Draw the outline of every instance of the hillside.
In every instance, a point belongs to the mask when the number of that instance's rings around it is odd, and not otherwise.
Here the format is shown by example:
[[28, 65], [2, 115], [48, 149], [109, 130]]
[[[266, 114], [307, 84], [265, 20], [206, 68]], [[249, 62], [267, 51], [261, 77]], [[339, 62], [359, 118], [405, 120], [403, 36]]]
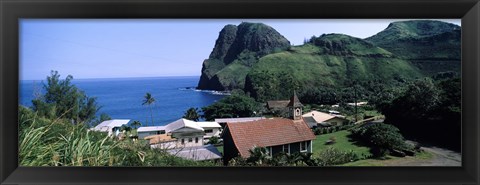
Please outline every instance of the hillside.
[[[310, 43], [300, 46], [292, 47], [290, 50], [268, 55], [261, 58], [248, 74], [245, 86], [245, 91], [249, 92], [253, 97], [262, 99], [263, 96], [272, 97], [268, 92], [281, 92], [286, 89], [285, 96], [295, 88], [300, 90], [311, 86], [322, 87], [343, 87], [347, 86], [354, 81], [367, 81], [379, 79], [385, 82], [393, 80], [410, 79], [418, 78], [422, 76], [419, 70], [406, 61], [395, 56], [387, 51], [361, 39], [339, 34], [329, 34], [312, 39]], [[270, 82], [264, 83], [265, 79]], [[279, 99], [284, 97], [280, 96]]]
[[408, 60], [423, 71], [427, 75], [432, 75], [440, 72], [451, 71], [460, 72], [461, 48], [461, 27], [456, 25], [439, 21], [431, 21], [424, 20], [420, 21], [407, 21], [393, 22], [384, 30], [371, 37], [364, 39], [391, 52], [400, 57]]
[[197, 88], [200, 89], [219, 90], [219, 91], [243, 88], [246, 75], [252, 66], [256, 63], [259, 58], [268, 54], [288, 49], [290, 46], [290, 42], [273, 28], [261, 23], [250, 23], [244, 22], [237, 26], [233, 25], [226, 25], [220, 32], [214, 48], [208, 59], [203, 62], [202, 72], [200, 80]]
[[203, 62], [202, 74], [197, 89], [224, 90], [242, 89], [257, 98], [270, 93], [267, 97], [285, 98], [281, 95], [285, 91], [313, 87], [331, 87], [338, 88], [351, 86], [354, 81], [361, 82], [389, 83], [393, 81], [402, 82], [406, 80], [435, 75], [442, 72], [451, 72], [458, 74], [460, 70], [461, 43], [460, 45], [461, 28], [453, 24], [437, 21], [407, 21], [393, 22], [384, 30], [373, 36], [366, 39], [357, 38], [342, 34], [324, 34], [318, 37], [314, 37], [302, 46], [290, 46], [290, 42], [279, 33], [269, 26], [259, 23], [243, 23], [237, 26], [233, 25], [226, 25], [220, 33], [210, 57]]

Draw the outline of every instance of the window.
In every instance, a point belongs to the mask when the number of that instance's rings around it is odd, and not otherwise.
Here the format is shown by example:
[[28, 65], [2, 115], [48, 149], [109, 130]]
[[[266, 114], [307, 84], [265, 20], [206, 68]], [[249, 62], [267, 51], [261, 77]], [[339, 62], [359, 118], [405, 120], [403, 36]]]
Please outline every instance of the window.
[[300, 145], [300, 152], [306, 152], [307, 151], [308, 141], [303, 141], [305, 142], [301, 142]]
[[197, 136], [195, 139], [195, 143], [198, 143], [199, 140]]
[[188, 138], [188, 142], [193, 142], [193, 138]]
[[212, 129], [209, 129], [205, 130], [205, 133], [213, 133], [213, 130]]
[[284, 144], [286, 145], [282, 145], [282, 152], [286, 153], [290, 153], [290, 145], [288, 144]]
[[185, 142], [185, 140], [183, 139], [181, 139], [181, 144], [184, 144]]
[[272, 147], [266, 147], [267, 152], [270, 157], [272, 157]]
[[156, 134], [165, 134], [165, 131], [164, 130], [160, 130], [159, 132], [158, 130]]

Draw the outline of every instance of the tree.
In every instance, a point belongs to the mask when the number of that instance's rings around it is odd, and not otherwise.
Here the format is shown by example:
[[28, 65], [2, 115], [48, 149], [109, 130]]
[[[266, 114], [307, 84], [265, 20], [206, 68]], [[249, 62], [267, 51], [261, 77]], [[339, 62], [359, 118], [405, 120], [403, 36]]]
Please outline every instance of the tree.
[[32, 109], [36, 111], [41, 116], [51, 119], [61, 118], [68, 119], [74, 123], [91, 123], [94, 119], [96, 114], [100, 108], [96, 101], [96, 97], [89, 97], [82, 91], [72, 84], [73, 77], [69, 75], [63, 80], [61, 80], [58, 71], [51, 71], [50, 76], [47, 76], [47, 83], [44, 83], [45, 94], [37, 96], [32, 102], [33, 106]]
[[353, 136], [375, 147], [376, 151], [383, 151], [379, 152], [373, 153], [378, 157], [382, 157], [386, 154], [384, 151], [393, 150], [397, 150], [402, 151], [412, 149], [405, 142], [404, 137], [400, 133], [399, 129], [392, 125], [381, 123], [371, 123], [373, 124], [366, 125], [353, 130], [352, 132]]
[[133, 121], [131, 125], [136, 129], [140, 127], [142, 125], [139, 121], [135, 120], [136, 121]]
[[200, 115], [198, 113], [198, 108], [192, 108], [194, 107], [190, 108], [185, 112], [185, 113], [183, 117], [184, 118], [189, 120], [198, 121], [199, 121]]
[[144, 95], [144, 100], [142, 104], [143, 105], [147, 105], [149, 108], [150, 106], [151, 120], [152, 125], [154, 125], [153, 114], [152, 103], [153, 105], [155, 101], [156, 101], [153, 96], [149, 93], [147, 92], [145, 96]]
[[229, 96], [225, 97], [211, 105], [202, 108], [203, 116], [208, 122], [217, 118], [227, 118], [246, 117], [250, 117], [255, 116], [257, 112], [259, 112], [260, 108], [260, 104], [256, 102], [253, 98], [240, 93], [238, 94], [233, 94]]

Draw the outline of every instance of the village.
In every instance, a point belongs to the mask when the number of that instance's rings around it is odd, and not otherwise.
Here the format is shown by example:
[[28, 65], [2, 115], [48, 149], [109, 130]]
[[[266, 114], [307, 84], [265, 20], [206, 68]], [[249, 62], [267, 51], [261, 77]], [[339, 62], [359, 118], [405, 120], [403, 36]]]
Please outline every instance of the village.
[[[340, 131], [360, 123], [377, 120], [381, 122], [381, 117], [371, 117], [361, 121], [353, 122], [337, 111], [332, 110], [325, 112], [314, 110], [304, 113], [303, 109], [304, 105], [299, 100], [295, 91], [289, 100], [267, 101], [265, 105], [270, 112], [285, 112], [282, 117], [249, 117], [227, 118], [217, 118], [213, 121], [194, 121], [182, 118], [163, 126], [141, 126], [136, 129], [135, 136], [131, 130], [126, 128], [131, 120], [119, 119], [106, 120], [89, 130], [103, 132], [121, 140], [129, 138], [135, 141], [146, 141], [150, 148], [167, 151], [169, 154], [189, 160], [223, 162], [224, 165], [228, 165], [229, 161], [237, 157], [248, 158], [254, 148], [266, 148], [268, 156], [272, 157], [280, 153], [286, 154], [303, 153], [314, 153], [314, 141], [317, 137], [315, 132], [323, 129], [330, 130], [330, 132]], [[368, 102], [359, 102], [357, 103], [348, 103], [347, 106], [362, 106]], [[335, 138], [330, 138], [324, 145], [335, 143]], [[126, 136], [126, 131], [130, 131], [130, 135]], [[339, 106], [334, 104], [333, 108]]]

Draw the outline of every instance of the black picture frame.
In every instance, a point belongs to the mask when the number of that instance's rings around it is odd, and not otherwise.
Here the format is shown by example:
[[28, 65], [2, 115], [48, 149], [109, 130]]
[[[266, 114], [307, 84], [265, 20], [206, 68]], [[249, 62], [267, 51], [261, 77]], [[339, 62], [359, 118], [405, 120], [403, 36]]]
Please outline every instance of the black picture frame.
[[[0, 184], [213, 184], [479, 184], [479, 178], [479, 116], [479, 85], [480, 5], [478, 0], [305, 0], [139, 0], [37, 0], [0, 0], [0, 41], [0, 71]], [[242, 167], [187, 168], [181, 167], [154, 168], [124, 167], [18, 167], [18, 133], [17, 129], [19, 62], [19, 30], [18, 23], [20, 18], [228, 18], [291, 18], [295, 19], [314, 18], [462, 18], [462, 167], [327, 167], [323, 168], [305, 167], [280, 167], [276, 168]]]

